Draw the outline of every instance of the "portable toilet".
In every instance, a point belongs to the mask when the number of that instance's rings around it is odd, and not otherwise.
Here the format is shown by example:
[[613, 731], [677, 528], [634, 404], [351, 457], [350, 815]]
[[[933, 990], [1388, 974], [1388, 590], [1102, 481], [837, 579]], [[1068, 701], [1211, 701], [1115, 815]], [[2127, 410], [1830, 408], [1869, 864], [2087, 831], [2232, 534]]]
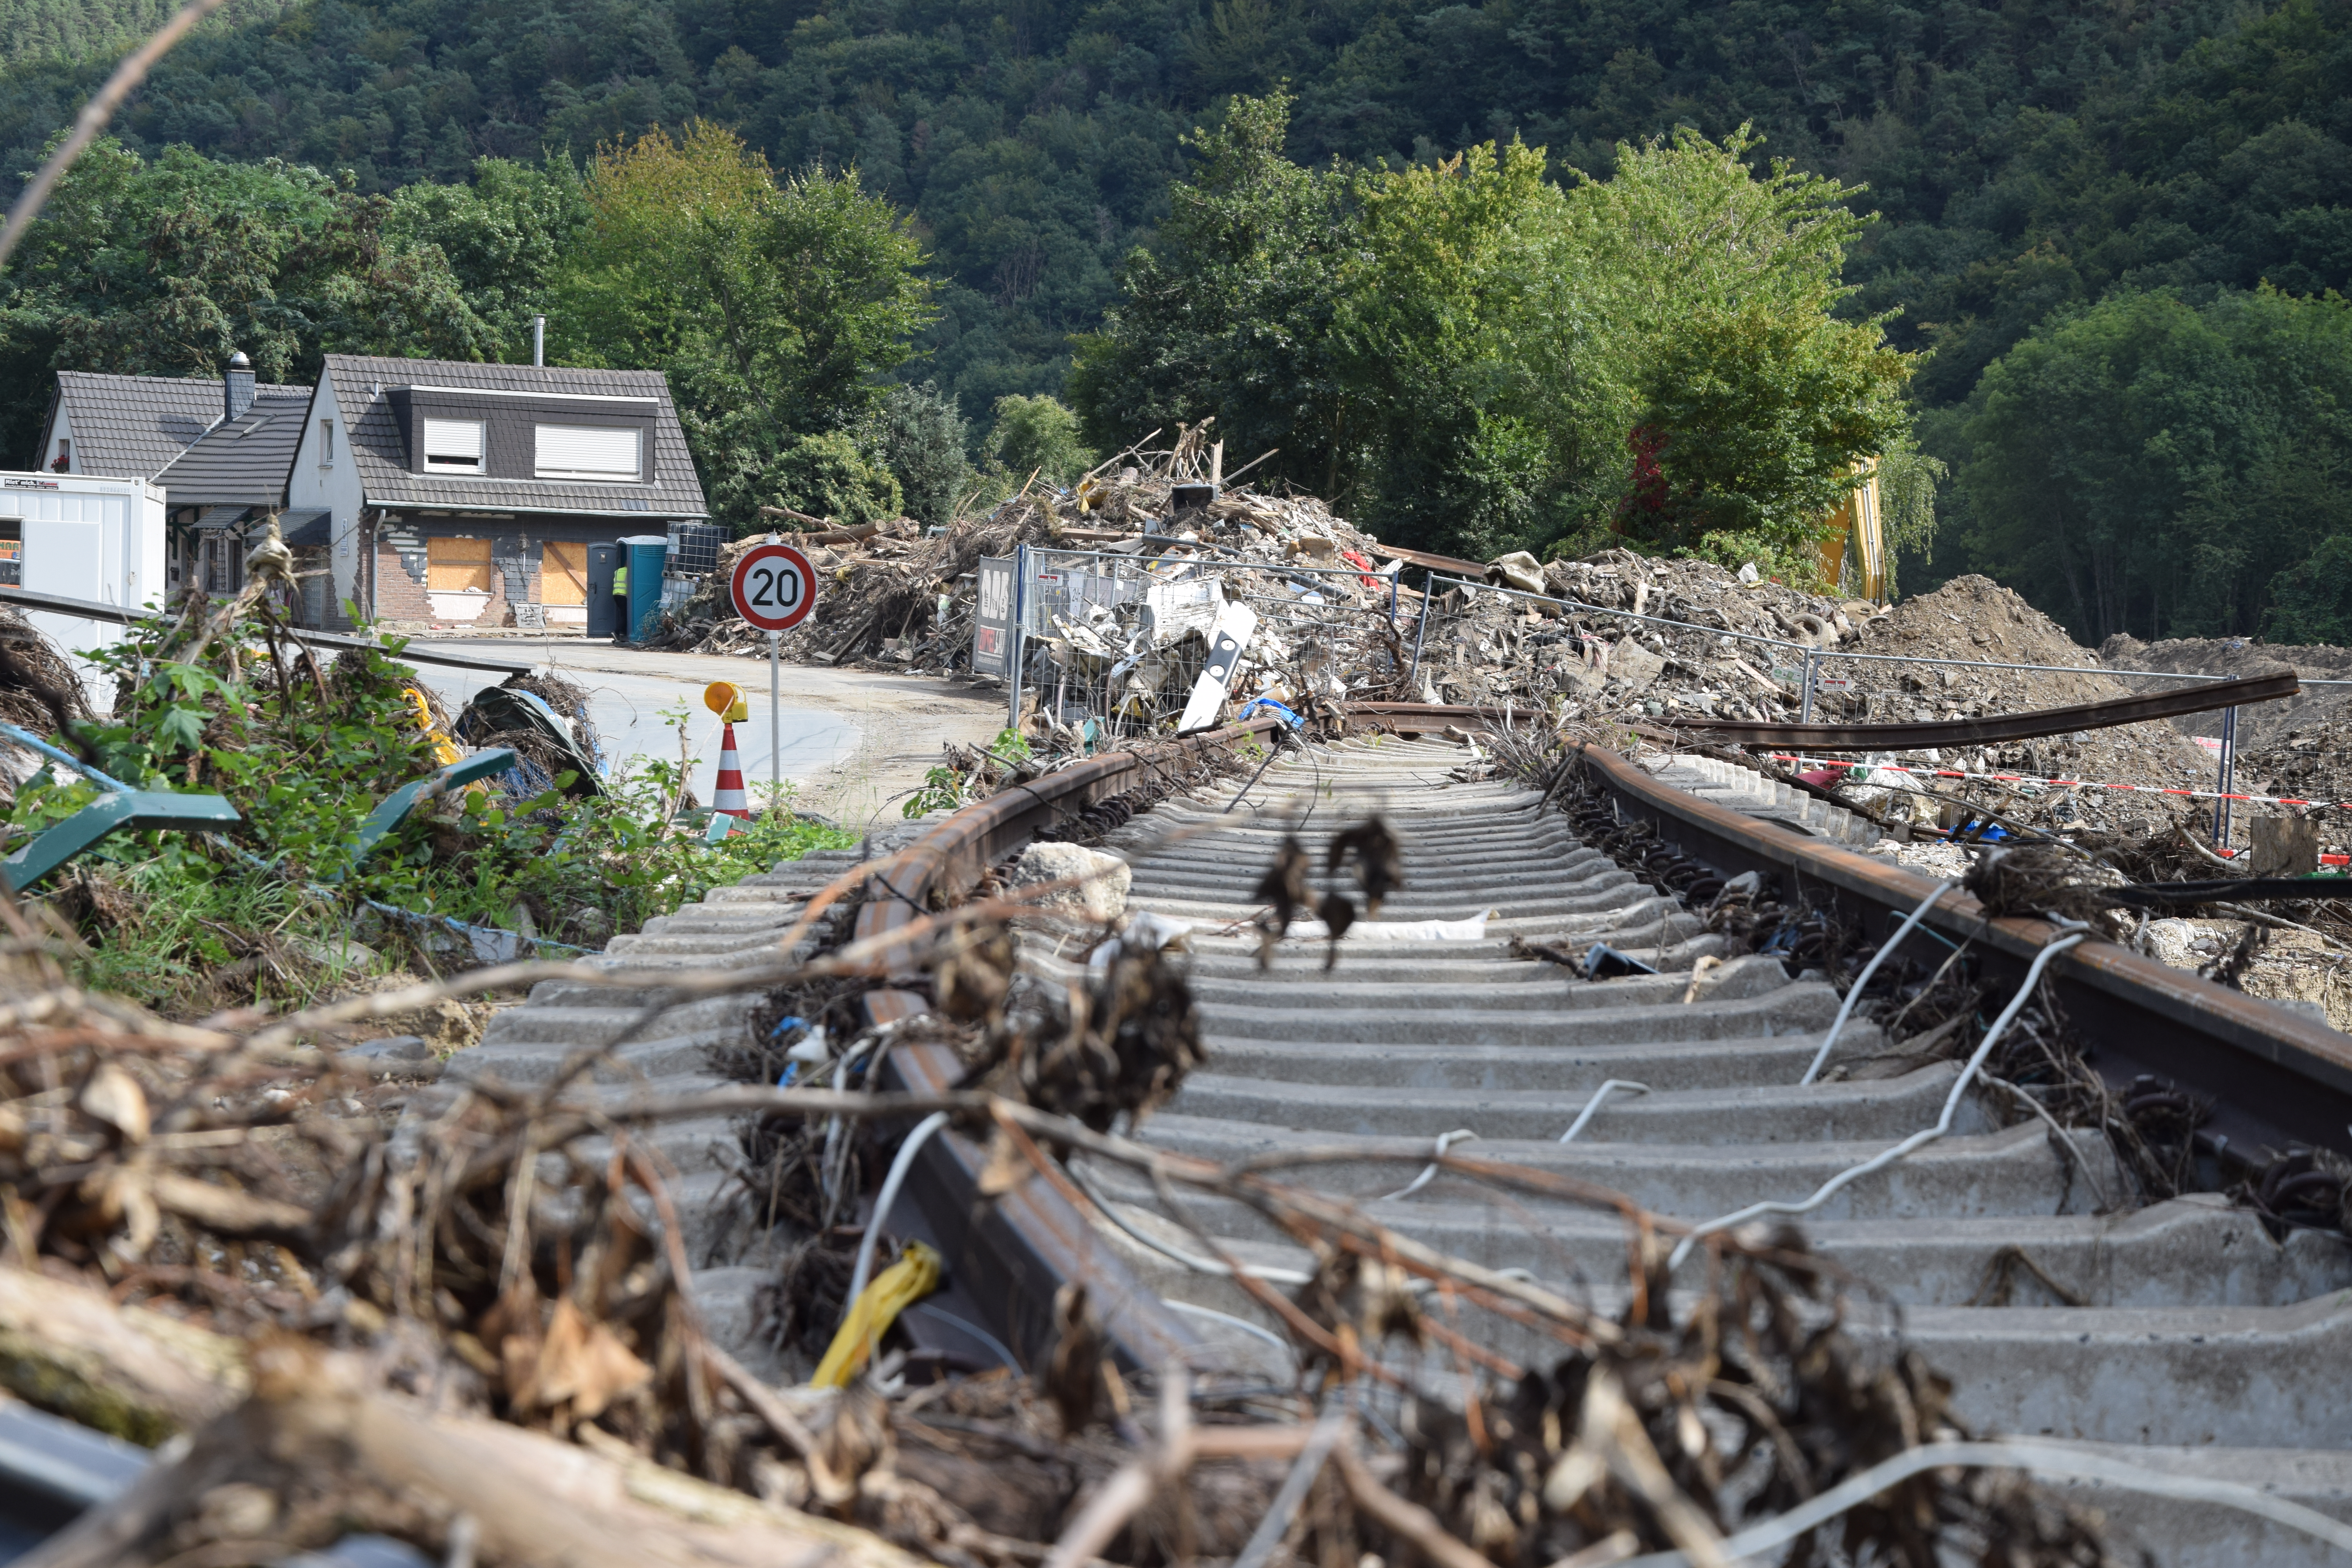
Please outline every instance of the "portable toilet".
[[641, 644], [660, 607], [666, 560], [669, 542], [667, 535], [639, 535], [623, 537], [616, 542], [627, 552], [628, 582], [626, 641]]
[[615, 623], [611, 602], [613, 584], [625, 546], [608, 542], [594, 542], [588, 546], [588, 595], [586, 631], [591, 638], [611, 638], [618, 636], [621, 629]]

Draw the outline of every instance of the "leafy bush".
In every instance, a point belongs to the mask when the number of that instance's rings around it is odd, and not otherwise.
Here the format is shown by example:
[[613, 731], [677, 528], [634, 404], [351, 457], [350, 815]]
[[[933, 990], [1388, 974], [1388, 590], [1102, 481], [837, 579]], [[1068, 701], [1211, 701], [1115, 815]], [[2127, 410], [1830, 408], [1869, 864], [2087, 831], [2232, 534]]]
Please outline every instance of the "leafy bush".
[[851, 437], [836, 431], [797, 438], [766, 468], [738, 526], [740, 533], [761, 531], [773, 525], [759, 517], [754, 508], [761, 504], [786, 507], [809, 515], [830, 519], [839, 526], [856, 526], [894, 520], [903, 513], [903, 496], [898, 480], [888, 469], [871, 462]]
[[[444, 917], [588, 947], [781, 859], [855, 842], [847, 835], [779, 808], [714, 846], [670, 825], [683, 791], [679, 762], [633, 758], [593, 798], [567, 798], [568, 773], [537, 797], [515, 800], [491, 788], [470, 789], [413, 813], [354, 868], [362, 822], [386, 794], [437, 766], [418, 718], [415, 676], [386, 652], [351, 650], [321, 667], [265, 617], [247, 617], [209, 638], [188, 616], [166, 630], [150, 626], [98, 657], [119, 679], [114, 717], [79, 729], [101, 770], [139, 787], [221, 794], [244, 818], [229, 834], [116, 833], [77, 859], [41, 891], [87, 943], [93, 980], [168, 1011], [195, 1012], [257, 998], [299, 1000], [342, 982], [371, 959], [347, 948], [351, 933], [441, 968], [472, 962]], [[97, 789], [78, 776], [52, 768], [18, 789], [5, 825], [12, 841], [37, 832], [95, 800]]]
[[1018, 483], [1034, 470], [1042, 481], [1066, 488], [1097, 460], [1081, 438], [1076, 414], [1050, 395], [1011, 395], [995, 400], [994, 422], [984, 446], [990, 463]]

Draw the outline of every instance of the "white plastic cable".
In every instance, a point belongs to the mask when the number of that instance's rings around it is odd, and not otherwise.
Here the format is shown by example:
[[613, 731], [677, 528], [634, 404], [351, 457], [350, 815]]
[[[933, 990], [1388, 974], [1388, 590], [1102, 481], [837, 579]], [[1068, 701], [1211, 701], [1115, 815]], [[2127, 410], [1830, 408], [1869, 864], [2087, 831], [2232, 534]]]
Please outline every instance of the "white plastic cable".
[[1956, 885], [1952, 879], [1939, 881], [1927, 898], [1912, 911], [1896, 931], [1877, 948], [1863, 971], [1849, 988], [1836, 1016], [1815, 1057], [1799, 1081], [1800, 1086], [1811, 1084], [1822, 1069], [1838, 1037], [1880, 963], [1907, 938], [1937, 901]]
[[[1111, 1200], [1103, 1195], [1082, 1170], [1072, 1164], [1066, 1171], [1099, 1210], [1118, 1228], [1142, 1246], [1198, 1272], [1225, 1278], [1233, 1277], [1234, 1270], [1220, 1261], [1188, 1253], [1142, 1231], [1118, 1212]], [[1246, 1277], [1275, 1284], [1305, 1285], [1314, 1277], [1307, 1272], [1266, 1266], [1244, 1266], [1240, 1272]]]
[[[1722, 1541], [1719, 1551], [1726, 1561], [1765, 1557], [1905, 1479], [1925, 1470], [1947, 1467], [2020, 1468], [2033, 1474], [2100, 1481], [2145, 1495], [2218, 1504], [2252, 1513], [2352, 1553], [2352, 1527], [2325, 1514], [2244, 1485], [2164, 1472], [2054, 1443], [2007, 1441], [1932, 1443], [1910, 1448], [1856, 1475], [1803, 1504]], [[1669, 1551], [1626, 1560], [1618, 1568], [1684, 1568], [1689, 1559], [1680, 1551]]]
[[923, 1314], [942, 1321], [969, 1335], [999, 1356], [1002, 1365], [1017, 1373], [1023, 1370], [1020, 1363], [1004, 1344], [982, 1327], [936, 1306], [929, 1300], [911, 1303], [906, 1310], [907, 1314]]
[[2034, 992], [2049, 960], [2085, 940], [2076, 933], [2045, 945], [2036, 955], [2016, 994], [1992, 1025], [1952, 1086], [1937, 1122], [1868, 1160], [1836, 1173], [1805, 1200], [1794, 1204], [1769, 1199], [1698, 1226], [1682, 1239], [1669, 1258], [1669, 1269], [1677, 1268], [1703, 1237], [1733, 1227], [1769, 1214], [1798, 1215], [1811, 1211], [1844, 1187], [1946, 1134], [1965, 1092], [1992, 1048]]
[[1594, 1118], [1612, 1091], [1622, 1090], [1644, 1095], [1651, 1092], [1649, 1086], [1633, 1080], [1622, 1080], [1612, 1079], [1601, 1083], [1558, 1142], [1564, 1144], [1572, 1141]]
[[1163, 1298], [1160, 1304], [1180, 1312], [1217, 1321], [1246, 1332], [1269, 1343], [1297, 1361], [1297, 1353], [1294, 1346], [1268, 1329], [1234, 1315], [1190, 1302]]
[[[1427, 1166], [1406, 1186], [1374, 1201], [1381, 1202], [1394, 1201], [1409, 1196], [1429, 1183], [1438, 1173], [1442, 1166], [1433, 1163]], [[1474, 1130], [1457, 1129], [1439, 1136], [1435, 1142], [1435, 1159], [1441, 1160], [1454, 1142], [1476, 1140], [1479, 1136]]]
[[917, 1154], [932, 1135], [948, 1123], [950, 1115], [944, 1110], [929, 1115], [908, 1134], [895, 1156], [867, 1222], [861, 1242], [844, 1306], [844, 1318], [866, 1287], [882, 1227]]

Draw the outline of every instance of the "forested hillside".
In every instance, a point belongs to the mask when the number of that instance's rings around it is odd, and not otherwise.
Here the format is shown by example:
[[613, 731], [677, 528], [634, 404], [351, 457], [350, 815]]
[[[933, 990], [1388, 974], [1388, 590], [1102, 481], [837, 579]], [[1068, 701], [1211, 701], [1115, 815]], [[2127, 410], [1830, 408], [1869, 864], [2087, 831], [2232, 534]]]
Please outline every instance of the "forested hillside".
[[[1884, 315], [1895, 347], [1928, 353], [1911, 382], [1924, 447], [1952, 465], [1934, 573], [1977, 566], [2006, 576], [2084, 635], [2256, 629], [2288, 542], [2213, 536], [2227, 486], [2319, 471], [2351, 449], [2319, 368], [2240, 435], [2181, 463], [2142, 533], [2078, 518], [2025, 530], [1987, 510], [1996, 495], [2058, 494], [2102, 463], [2130, 468], [2136, 453], [2021, 450], [1988, 399], [1987, 368], [2057, 314], [2160, 289], [2193, 315], [2266, 280], [2292, 296], [2346, 287], [2352, 264], [2352, 2], [2200, 0], [2127, 5], [2070, 0], [1834, 5], [1689, 0], [1491, 0], [1483, 6], [1418, 0], [1028, 0], [991, 7], [911, 0], [310, 0], [248, 5], [172, 57], [118, 123], [126, 146], [146, 153], [180, 142], [216, 159], [286, 158], [351, 174], [359, 194], [467, 180], [483, 154], [535, 164], [549, 149], [583, 163], [597, 144], [700, 115], [733, 128], [781, 169], [856, 166], [864, 187], [908, 212], [939, 289], [908, 377], [935, 379], [978, 422], [1003, 394], [1063, 391], [1074, 347], [1119, 300], [1122, 259], [1153, 235], [1188, 160], [1179, 136], [1218, 119], [1230, 97], [1290, 84], [1289, 158], [1301, 166], [1425, 164], [1486, 139], [1544, 147], [1554, 179], [1612, 173], [1618, 147], [1688, 124], [1719, 140], [1752, 121], [1770, 155], [1868, 189], [1850, 205], [1880, 216], [1847, 251], [1848, 316]], [[0, 0], [12, 63], [0, 75], [0, 168], [23, 170], [104, 68], [100, 59], [62, 68], [56, 55], [152, 17], [154, 0]], [[2039, 398], [2112, 399], [2126, 372], [2102, 361], [2104, 377], [2039, 374]], [[2231, 376], [2262, 375], [2243, 329], [2220, 324]], [[2316, 365], [2341, 334], [2313, 329], [2296, 365]], [[2088, 410], [2076, 441], [2154, 439], [2106, 429]]]

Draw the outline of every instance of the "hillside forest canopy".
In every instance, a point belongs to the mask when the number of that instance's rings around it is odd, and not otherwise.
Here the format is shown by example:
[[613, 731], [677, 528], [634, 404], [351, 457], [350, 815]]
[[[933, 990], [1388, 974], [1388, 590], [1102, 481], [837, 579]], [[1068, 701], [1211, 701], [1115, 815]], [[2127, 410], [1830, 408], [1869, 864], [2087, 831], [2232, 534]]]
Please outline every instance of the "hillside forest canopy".
[[[1329, 493], [1388, 538], [1464, 552], [1580, 550], [1600, 538], [1784, 564], [1807, 510], [1874, 452], [1907, 537], [1906, 587], [1978, 569], [2015, 585], [2077, 634], [2308, 636], [2352, 619], [2338, 486], [2352, 224], [2352, 6], [2340, 0], [1847, 7], [1596, 0], [1142, 0], [944, 7], [911, 0], [793, 1], [235, 0], [160, 68], [0, 281], [0, 441], [26, 449], [58, 365], [215, 374], [228, 342], [299, 378], [329, 349], [520, 358], [530, 313], [546, 310], [559, 356], [669, 370], [714, 503], [734, 521], [765, 500], [830, 516], [946, 515], [1084, 451], [1107, 452], [1164, 417], [1216, 416], [1232, 450], [1283, 448], [1254, 474]], [[154, 0], [0, 0], [0, 170], [27, 170], [127, 41], [169, 9]], [[1713, 273], [1674, 247], [1713, 216], [1740, 236]], [[660, 246], [695, 266], [648, 296]], [[744, 305], [784, 320], [732, 335], [725, 313]], [[695, 216], [646, 226], [672, 191]]]

